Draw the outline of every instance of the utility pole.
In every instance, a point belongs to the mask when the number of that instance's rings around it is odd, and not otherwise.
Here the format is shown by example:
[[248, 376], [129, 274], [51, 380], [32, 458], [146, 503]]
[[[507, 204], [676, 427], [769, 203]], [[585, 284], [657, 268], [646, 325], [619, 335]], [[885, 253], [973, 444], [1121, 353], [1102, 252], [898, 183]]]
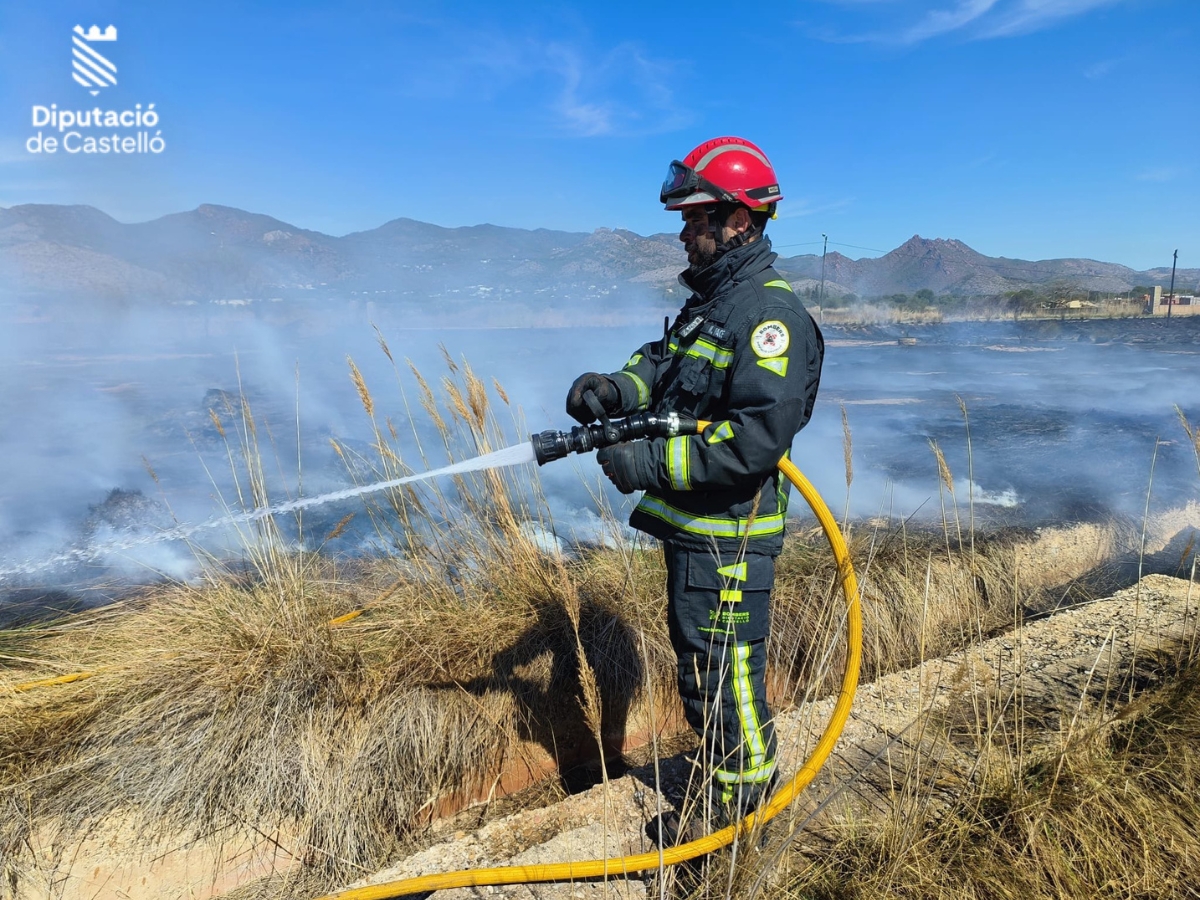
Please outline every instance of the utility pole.
[[827, 235], [822, 233], [823, 241], [822, 263], [821, 272], [821, 277], [819, 293], [819, 303], [823, 311], [824, 303], [825, 266], [827, 246], [828, 240]]
[[1168, 297], [1168, 310], [1167, 315], [1168, 321], [1171, 317], [1173, 302], [1173, 289], [1175, 277], [1178, 252], [1177, 248], [1174, 252], [1171, 279]]

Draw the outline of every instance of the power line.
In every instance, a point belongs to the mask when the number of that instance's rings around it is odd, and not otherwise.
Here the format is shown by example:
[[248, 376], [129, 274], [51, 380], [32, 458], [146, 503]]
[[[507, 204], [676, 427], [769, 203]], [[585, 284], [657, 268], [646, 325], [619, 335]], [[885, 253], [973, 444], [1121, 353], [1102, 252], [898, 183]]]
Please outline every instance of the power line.
[[884, 253], [884, 255], [893, 251], [888, 250], [884, 250], [877, 248], [872, 248], [831, 241], [828, 243], [838, 246], [847, 247], [855, 249], [866, 250], [872, 252]]
[[[831, 245], [853, 248], [886, 254], [891, 251], [848, 244], [831, 241], [826, 242]], [[772, 245], [776, 248], [780, 249], [794, 247], [805, 246], [822, 245], [824, 241], [813, 241], [809, 242]]]
[[822, 241], [810, 241], [812, 242], [807, 242], [783, 244], [772, 244], [773, 248], [780, 249], [803, 246], [821, 245]]

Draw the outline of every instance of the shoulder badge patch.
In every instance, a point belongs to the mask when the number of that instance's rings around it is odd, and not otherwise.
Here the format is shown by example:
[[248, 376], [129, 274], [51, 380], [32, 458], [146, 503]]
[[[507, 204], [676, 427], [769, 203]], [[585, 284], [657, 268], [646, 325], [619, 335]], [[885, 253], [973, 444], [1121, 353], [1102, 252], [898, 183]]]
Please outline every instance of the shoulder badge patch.
[[787, 351], [790, 341], [789, 331], [781, 321], [773, 320], [762, 323], [755, 328], [751, 336], [751, 346], [755, 354], [761, 358], [772, 358], [780, 356]]

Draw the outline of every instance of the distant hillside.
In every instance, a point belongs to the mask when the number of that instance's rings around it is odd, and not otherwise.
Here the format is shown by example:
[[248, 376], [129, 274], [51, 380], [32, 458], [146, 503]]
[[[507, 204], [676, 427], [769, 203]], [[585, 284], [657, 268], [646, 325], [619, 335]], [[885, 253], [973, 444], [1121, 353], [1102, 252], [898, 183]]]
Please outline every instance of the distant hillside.
[[[984, 256], [958, 240], [928, 239], [915, 236], [882, 257], [852, 260], [835, 251], [826, 255], [825, 278], [861, 296], [880, 296], [929, 289], [935, 293], [959, 296], [986, 296], [1063, 281], [1084, 290], [1119, 293], [1140, 285], [1166, 284], [1170, 276], [1170, 269], [1139, 272], [1122, 265], [1085, 259], [1063, 259], [1032, 261]], [[795, 278], [819, 279], [821, 271], [820, 255], [805, 255], [780, 259], [779, 268]], [[1177, 284], [1195, 286], [1200, 279], [1200, 268], [1177, 271]]]
[[[0, 210], [0, 278], [7, 295], [43, 298], [86, 297], [122, 303], [195, 302], [240, 298], [325, 298], [369, 295], [375, 302], [400, 303], [436, 297], [447, 303], [507, 302], [543, 309], [606, 296], [631, 302], [648, 294], [668, 303], [678, 294], [673, 280], [686, 263], [675, 235], [640, 236], [631, 232], [601, 228], [590, 234], [486, 226], [447, 228], [400, 217], [372, 230], [334, 237], [243, 210], [207, 204], [145, 223], [123, 224], [94, 208], [81, 206], [24, 205]], [[853, 260], [834, 251], [826, 257], [827, 290], [872, 297], [928, 289], [938, 294], [987, 295], [1064, 280], [1088, 290], [1120, 292], [1139, 284], [1165, 284], [1170, 270], [1135, 271], [1121, 265], [1078, 259], [1030, 261], [986, 257], [956, 240], [914, 238], [880, 258]], [[820, 277], [821, 257], [810, 255], [781, 258], [779, 268], [802, 285]], [[1180, 270], [1178, 284], [1196, 285], [1200, 269]]]

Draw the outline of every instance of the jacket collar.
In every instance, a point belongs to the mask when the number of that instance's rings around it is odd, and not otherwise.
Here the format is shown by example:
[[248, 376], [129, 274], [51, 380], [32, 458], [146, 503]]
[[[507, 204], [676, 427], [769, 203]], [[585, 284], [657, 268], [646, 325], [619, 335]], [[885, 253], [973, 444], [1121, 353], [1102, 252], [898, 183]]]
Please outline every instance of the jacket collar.
[[722, 255], [709, 266], [695, 273], [688, 269], [679, 275], [679, 282], [685, 287], [706, 299], [713, 298], [733, 283], [745, 280], [770, 267], [778, 256], [772, 251], [770, 239], [764, 234], [759, 240], [739, 247]]

